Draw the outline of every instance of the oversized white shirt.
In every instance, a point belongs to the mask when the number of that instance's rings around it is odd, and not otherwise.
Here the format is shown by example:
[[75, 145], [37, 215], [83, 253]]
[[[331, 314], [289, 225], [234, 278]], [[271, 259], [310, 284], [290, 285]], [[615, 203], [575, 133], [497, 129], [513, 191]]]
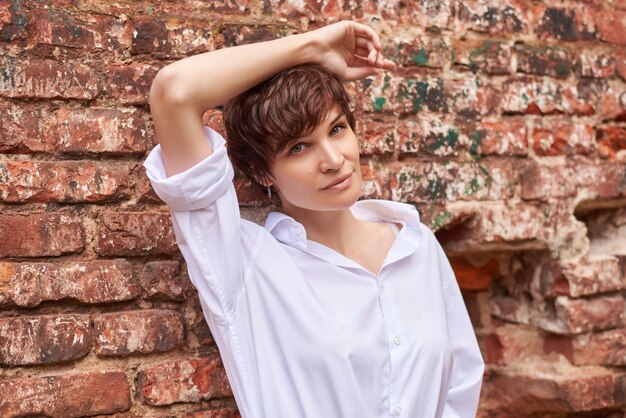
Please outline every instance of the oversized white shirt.
[[205, 135], [214, 153], [182, 173], [167, 177], [159, 144], [153, 149], [144, 163], [154, 190], [170, 208], [177, 242], [186, 261], [190, 279], [198, 291], [204, 315], [217, 344], [240, 412], [244, 418], [296, 418], [475, 417], [484, 367], [474, 332], [449, 261], [431, 230], [421, 222], [417, 210], [409, 204], [379, 200], [366, 200], [355, 203], [351, 209], [357, 218], [380, 222], [395, 222], [403, 225], [377, 275], [322, 244], [309, 240], [302, 225], [289, 216], [276, 212], [270, 213], [263, 227], [241, 218], [233, 182], [233, 168], [227, 156], [223, 138], [215, 131], [205, 127]]

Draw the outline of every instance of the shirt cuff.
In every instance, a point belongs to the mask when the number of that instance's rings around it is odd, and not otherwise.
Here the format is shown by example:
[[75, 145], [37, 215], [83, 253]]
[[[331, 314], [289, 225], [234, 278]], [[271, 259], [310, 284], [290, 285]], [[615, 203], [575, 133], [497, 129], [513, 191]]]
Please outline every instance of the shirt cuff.
[[167, 177], [160, 144], [153, 148], [143, 164], [151, 184], [157, 195], [174, 211], [189, 211], [204, 208], [212, 204], [233, 185], [234, 171], [227, 155], [224, 138], [217, 131], [205, 126], [204, 131], [205, 138], [213, 150], [212, 154], [183, 172]]

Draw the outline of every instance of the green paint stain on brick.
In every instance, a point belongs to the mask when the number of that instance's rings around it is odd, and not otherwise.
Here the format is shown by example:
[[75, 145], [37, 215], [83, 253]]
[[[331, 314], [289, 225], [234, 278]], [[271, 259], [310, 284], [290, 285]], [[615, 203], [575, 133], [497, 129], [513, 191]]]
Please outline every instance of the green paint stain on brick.
[[429, 180], [427, 188], [431, 198], [434, 199], [438, 199], [444, 197], [443, 189], [441, 181], [437, 179], [433, 180]]
[[379, 97], [380, 98], [376, 98], [372, 103], [372, 106], [374, 110], [379, 112], [383, 111], [384, 105], [385, 107], [386, 100], [385, 98]]
[[569, 74], [569, 65], [567, 62], [561, 61], [556, 62], [556, 66], [555, 70], [558, 77], [567, 77]]
[[407, 81], [407, 85], [400, 85], [398, 93], [398, 100], [410, 100], [413, 112], [416, 113], [420, 110], [427, 97], [428, 89], [428, 83], [425, 81], [417, 81], [412, 79]]
[[435, 151], [441, 148], [446, 146], [450, 146], [451, 148], [455, 148], [458, 138], [458, 132], [453, 128], [448, 131], [446, 135], [441, 134], [437, 134], [435, 140], [429, 147], [430, 151]]
[[418, 52], [413, 54], [412, 58], [412, 62], [418, 65], [419, 65], [423, 66], [427, 64], [429, 58], [429, 54], [426, 50], [422, 49], [420, 49], [417, 51]]
[[437, 229], [441, 228], [452, 216], [452, 212], [446, 211], [444, 212], [439, 214], [434, 217], [432, 223], [432, 228]]
[[522, 93], [522, 97], [526, 103], [527, 102], [529, 101], [528, 95], [527, 97], [526, 93]]
[[470, 143], [469, 152], [474, 155], [478, 154], [480, 149], [482, 145], [482, 141], [486, 135], [486, 131], [482, 130], [478, 130], [473, 133], [470, 137], [471, 142]]
[[466, 195], [470, 196], [477, 192], [479, 189], [479, 183], [477, 178], [475, 176], [470, 182], [470, 183], [465, 185], [465, 187], [464, 191]]
[[386, 74], [383, 80], [383, 85], [382, 90], [383, 94], [387, 88], [388, 89], [390, 87], [390, 83], [388, 82], [392, 79], [391, 78], [390, 76]]

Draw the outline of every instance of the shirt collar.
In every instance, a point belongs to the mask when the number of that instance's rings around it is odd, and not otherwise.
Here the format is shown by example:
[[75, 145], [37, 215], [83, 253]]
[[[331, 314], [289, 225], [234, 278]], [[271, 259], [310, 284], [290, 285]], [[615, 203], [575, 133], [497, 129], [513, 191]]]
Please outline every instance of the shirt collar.
[[[421, 235], [419, 214], [415, 207], [409, 204], [384, 200], [359, 200], [350, 208], [353, 214], [359, 219], [378, 222], [394, 222], [403, 224], [403, 228], [398, 236], [394, 254], [390, 254], [387, 264], [405, 256], [416, 250], [419, 245]], [[306, 231], [302, 225], [291, 217], [281, 212], [271, 212], [267, 217], [264, 227], [279, 241], [307, 252], [318, 253], [321, 245], [307, 239]], [[337, 264], [342, 264], [337, 260], [333, 260]]]

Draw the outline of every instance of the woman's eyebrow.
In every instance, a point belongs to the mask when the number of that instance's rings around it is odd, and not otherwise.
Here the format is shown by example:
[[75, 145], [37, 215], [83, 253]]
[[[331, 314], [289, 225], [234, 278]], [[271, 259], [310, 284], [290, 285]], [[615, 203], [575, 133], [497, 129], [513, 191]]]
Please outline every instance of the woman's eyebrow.
[[343, 116], [345, 115], [343, 114], [345, 113], [342, 112], [338, 113], [336, 117], [328, 124], [331, 125], [333, 124]]

